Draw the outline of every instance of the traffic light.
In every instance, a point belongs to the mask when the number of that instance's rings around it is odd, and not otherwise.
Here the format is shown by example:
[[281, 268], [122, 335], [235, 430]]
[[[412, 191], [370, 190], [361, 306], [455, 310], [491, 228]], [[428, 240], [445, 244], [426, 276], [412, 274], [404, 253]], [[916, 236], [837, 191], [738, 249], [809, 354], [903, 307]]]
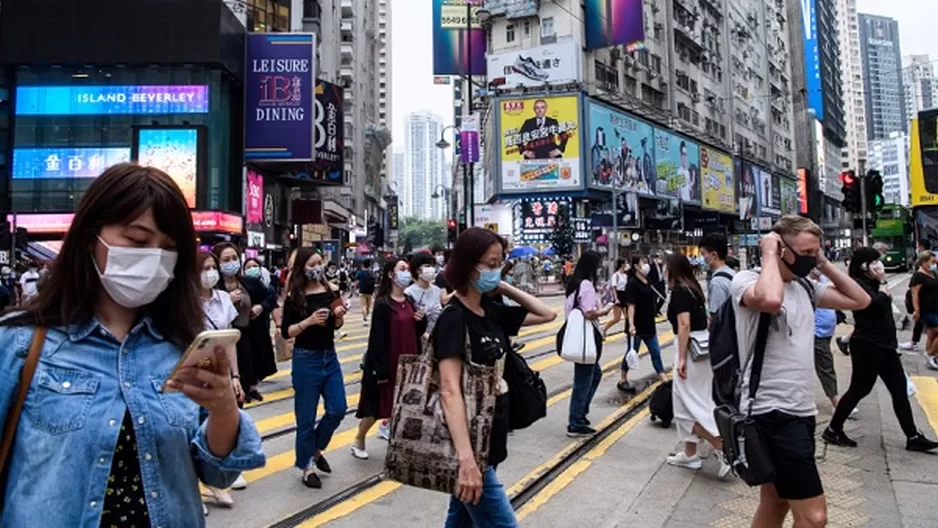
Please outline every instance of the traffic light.
[[854, 171], [850, 170], [841, 173], [840, 177], [843, 185], [841, 191], [845, 195], [842, 204], [845, 210], [852, 213], [858, 213], [862, 212], [862, 206], [860, 188], [860, 183], [856, 176]]
[[871, 170], [867, 172], [866, 187], [866, 191], [867, 207], [868, 211], [876, 212], [882, 209], [885, 204], [885, 200], [883, 194], [883, 179], [879, 172], [875, 170]]
[[447, 222], [447, 239], [450, 244], [454, 244], [456, 240], [457, 236], [457, 223], [455, 219], [449, 219]]

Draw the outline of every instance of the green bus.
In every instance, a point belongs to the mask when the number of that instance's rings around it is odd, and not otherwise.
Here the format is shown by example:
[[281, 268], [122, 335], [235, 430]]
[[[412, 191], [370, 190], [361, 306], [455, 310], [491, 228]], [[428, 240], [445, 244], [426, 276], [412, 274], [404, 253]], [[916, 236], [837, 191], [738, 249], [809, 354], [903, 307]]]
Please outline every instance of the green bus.
[[873, 242], [884, 242], [889, 246], [889, 250], [882, 260], [887, 270], [910, 270], [914, 267], [915, 257], [914, 229], [910, 209], [901, 205], [887, 204], [879, 212], [871, 234]]

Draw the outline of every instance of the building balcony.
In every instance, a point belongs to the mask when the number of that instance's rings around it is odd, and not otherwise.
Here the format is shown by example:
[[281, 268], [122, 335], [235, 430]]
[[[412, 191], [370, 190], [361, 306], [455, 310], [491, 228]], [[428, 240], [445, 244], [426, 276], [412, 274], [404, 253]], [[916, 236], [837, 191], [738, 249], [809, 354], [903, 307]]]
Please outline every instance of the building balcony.
[[353, 34], [353, 22], [350, 20], [342, 20], [341, 25], [341, 35], [344, 37], [351, 37]]
[[[340, 81], [351, 81], [353, 78], [353, 69], [351, 65], [343, 65], [340, 70]], [[345, 91], [348, 93], [348, 90]]]
[[341, 0], [341, 13], [343, 18], [350, 18], [354, 17], [354, 0]]
[[353, 61], [354, 47], [352, 43], [342, 42], [340, 48], [340, 57], [343, 63], [350, 63]]
[[690, 26], [683, 26], [675, 21], [674, 26], [675, 39], [681, 42], [692, 52], [698, 54], [706, 50], [706, 48], [702, 44], [695, 28]]

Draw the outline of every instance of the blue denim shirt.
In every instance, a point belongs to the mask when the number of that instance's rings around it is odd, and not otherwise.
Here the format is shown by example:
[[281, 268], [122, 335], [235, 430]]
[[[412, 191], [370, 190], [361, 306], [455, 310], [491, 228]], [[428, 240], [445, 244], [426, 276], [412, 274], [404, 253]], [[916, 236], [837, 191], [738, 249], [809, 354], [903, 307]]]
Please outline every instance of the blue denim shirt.
[[[152, 527], [204, 527], [198, 480], [215, 487], [228, 487], [241, 471], [261, 467], [265, 462], [261, 439], [251, 418], [242, 411], [236, 448], [223, 459], [210, 454], [204, 425], [199, 422], [199, 406], [180, 393], [161, 393], [161, 386], [182, 354], [180, 348], [168, 342], [148, 317], [143, 319], [121, 343], [96, 321], [67, 328], [50, 328], [28, 393], [8, 464], [9, 471], [0, 528], [44, 525], [98, 528], [112, 461], [123, 417], [128, 409], [134, 423], [140, 467]], [[21, 371], [35, 328], [2, 326], [0, 330], [0, 423], [4, 422], [15, 394]]]

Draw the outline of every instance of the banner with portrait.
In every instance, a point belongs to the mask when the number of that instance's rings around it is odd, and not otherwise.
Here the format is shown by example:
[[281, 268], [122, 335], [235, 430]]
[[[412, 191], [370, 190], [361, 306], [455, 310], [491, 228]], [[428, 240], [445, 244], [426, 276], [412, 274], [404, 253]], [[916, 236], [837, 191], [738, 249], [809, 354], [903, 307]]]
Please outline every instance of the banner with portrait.
[[701, 146], [700, 151], [701, 179], [703, 208], [730, 214], [734, 213], [737, 209], [732, 157], [709, 147]]
[[654, 128], [649, 124], [620, 111], [614, 110], [604, 105], [589, 100], [586, 106], [588, 147], [589, 151], [589, 187], [605, 189], [615, 188], [628, 192], [636, 192], [649, 197], [656, 193], [656, 168], [654, 158]]
[[657, 196], [678, 198], [685, 202], [701, 204], [700, 186], [699, 147], [697, 143], [671, 133], [665, 130], [656, 128], [654, 133], [655, 141], [655, 151]]

